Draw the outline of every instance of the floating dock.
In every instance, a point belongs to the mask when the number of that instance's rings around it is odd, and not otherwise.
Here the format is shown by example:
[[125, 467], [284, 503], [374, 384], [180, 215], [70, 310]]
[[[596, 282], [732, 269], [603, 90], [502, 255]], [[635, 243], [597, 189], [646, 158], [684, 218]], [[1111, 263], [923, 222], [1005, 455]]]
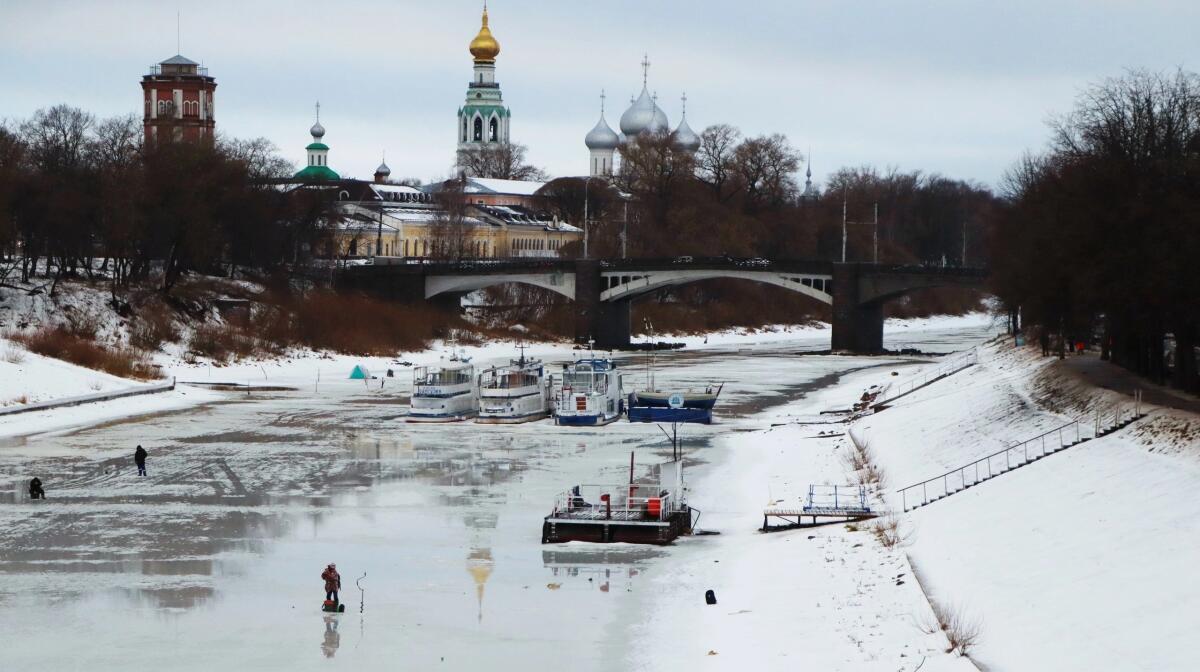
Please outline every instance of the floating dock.
[[[862, 486], [810, 485], [808, 494], [802, 505], [797, 507], [779, 506], [771, 506], [764, 509], [762, 532], [766, 532], [870, 519], [878, 516], [871, 509], [867, 500], [866, 488]], [[807, 517], [811, 522], [803, 522]]]

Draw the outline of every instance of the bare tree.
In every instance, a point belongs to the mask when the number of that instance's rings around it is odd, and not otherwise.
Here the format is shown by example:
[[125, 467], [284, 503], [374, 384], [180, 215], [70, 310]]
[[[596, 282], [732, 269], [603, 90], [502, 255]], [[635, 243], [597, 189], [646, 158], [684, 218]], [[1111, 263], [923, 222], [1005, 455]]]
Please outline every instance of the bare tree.
[[718, 124], [706, 128], [701, 134], [701, 144], [695, 156], [697, 178], [711, 189], [714, 197], [719, 203], [729, 199], [740, 189], [736, 181], [735, 160], [735, 153], [741, 138], [740, 130], [726, 124]]
[[798, 169], [803, 156], [790, 146], [785, 136], [780, 134], [745, 139], [734, 152], [733, 170], [744, 186], [748, 208], [777, 207], [793, 199], [800, 192], [793, 176]]
[[288, 177], [295, 173], [295, 165], [280, 154], [277, 146], [266, 138], [261, 137], [247, 140], [237, 139], [221, 139], [221, 151], [231, 159], [243, 162], [250, 177], [256, 180]]
[[494, 143], [473, 146], [458, 150], [457, 155], [458, 167], [468, 175], [476, 177], [516, 180], [544, 180], [547, 176], [545, 172], [527, 163], [526, 158], [527, 147], [518, 143]]
[[471, 233], [467, 215], [468, 203], [463, 190], [464, 186], [462, 180], [455, 180], [448, 183], [436, 196], [440, 206], [435, 212], [429, 226], [429, 235], [432, 257], [444, 260], [460, 260], [471, 256], [470, 245]]

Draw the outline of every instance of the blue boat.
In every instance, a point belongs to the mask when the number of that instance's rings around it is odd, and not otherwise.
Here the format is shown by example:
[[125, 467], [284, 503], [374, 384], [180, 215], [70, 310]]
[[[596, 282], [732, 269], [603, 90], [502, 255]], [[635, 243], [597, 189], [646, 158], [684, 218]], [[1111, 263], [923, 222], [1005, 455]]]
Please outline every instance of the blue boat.
[[712, 408], [679, 407], [675, 408], [668, 406], [633, 406], [633, 399], [635, 395], [631, 394], [630, 404], [627, 410], [627, 417], [630, 422], [655, 422], [712, 424]]

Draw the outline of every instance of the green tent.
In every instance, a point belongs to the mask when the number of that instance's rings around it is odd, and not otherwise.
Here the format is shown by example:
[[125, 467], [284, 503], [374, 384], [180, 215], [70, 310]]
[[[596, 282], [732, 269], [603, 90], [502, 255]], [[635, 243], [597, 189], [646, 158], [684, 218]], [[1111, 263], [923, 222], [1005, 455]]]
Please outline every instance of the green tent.
[[365, 366], [360, 364], [355, 366], [348, 378], [357, 380], [362, 379], [370, 379], [371, 375]]

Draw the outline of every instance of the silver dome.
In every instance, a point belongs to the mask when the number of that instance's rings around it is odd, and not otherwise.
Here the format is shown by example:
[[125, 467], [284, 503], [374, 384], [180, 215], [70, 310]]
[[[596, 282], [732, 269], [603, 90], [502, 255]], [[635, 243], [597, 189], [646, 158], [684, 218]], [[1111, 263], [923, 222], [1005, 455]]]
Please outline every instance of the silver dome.
[[325, 134], [325, 129], [318, 121], [310, 128], [310, 133], [314, 139], [320, 140]]
[[390, 176], [391, 172], [390, 168], [387, 166], [386, 162], [382, 162], [375, 171], [375, 173], [384, 176]]
[[686, 116], [684, 116], [674, 133], [676, 145], [682, 150], [693, 153], [699, 149], [701, 144], [701, 140], [697, 134], [691, 129], [686, 120]]
[[585, 137], [585, 144], [588, 148], [593, 150], [598, 149], [609, 150], [616, 149], [620, 143], [620, 138], [615, 131], [610, 128], [602, 115], [596, 125]]
[[639, 97], [631, 105], [621, 117], [619, 125], [622, 133], [628, 138], [635, 137], [652, 124], [660, 111], [652, 99], [648, 90], [644, 87]]

